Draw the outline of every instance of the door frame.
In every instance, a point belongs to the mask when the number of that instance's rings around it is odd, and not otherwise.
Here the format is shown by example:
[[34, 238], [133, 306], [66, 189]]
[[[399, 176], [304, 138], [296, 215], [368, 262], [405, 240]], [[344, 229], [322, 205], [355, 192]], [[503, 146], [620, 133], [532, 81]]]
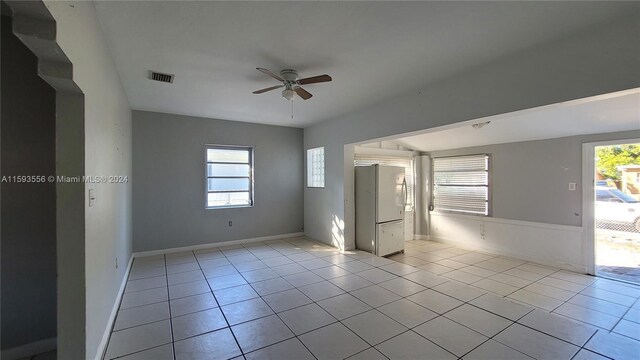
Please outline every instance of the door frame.
[[595, 259], [596, 253], [595, 240], [595, 201], [594, 197], [595, 185], [595, 146], [620, 145], [638, 143], [639, 138], [631, 138], [625, 139], [601, 141], [584, 143], [582, 145], [582, 222], [583, 244], [583, 259], [586, 266], [586, 273], [596, 276], [596, 268]]

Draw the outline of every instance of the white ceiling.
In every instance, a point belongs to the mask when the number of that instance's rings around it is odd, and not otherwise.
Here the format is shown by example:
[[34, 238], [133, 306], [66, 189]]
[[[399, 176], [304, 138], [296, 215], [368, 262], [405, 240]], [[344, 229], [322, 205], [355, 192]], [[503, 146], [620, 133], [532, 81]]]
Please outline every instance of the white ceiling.
[[[496, 59], [525, 48], [566, 36], [576, 31], [636, 10], [638, 4], [603, 2], [325, 2], [296, 2], [96, 1], [95, 6], [131, 106], [137, 109], [232, 120], [302, 127], [337, 116], [420, 87], [430, 82]], [[255, 67], [264, 67], [276, 72], [284, 68], [296, 68], [302, 77], [326, 73], [333, 77], [334, 82], [304, 86], [314, 96], [310, 101], [296, 100], [295, 119], [290, 118], [291, 107], [276, 91], [254, 96], [251, 91], [278, 84], [257, 71]], [[171, 84], [152, 82], [146, 78], [149, 69], [175, 74], [175, 82]]]
[[[619, 131], [640, 130], [640, 90], [626, 91], [618, 96], [593, 98], [582, 101], [574, 101], [562, 104], [558, 104], [467, 122], [463, 124], [455, 124], [450, 128], [443, 130], [436, 130], [422, 134], [394, 139], [393, 142], [414, 150], [426, 152], [486, 145], [555, 138], [578, 135], [615, 132]], [[491, 121], [487, 125], [479, 129], [474, 129], [471, 124], [480, 122]]]

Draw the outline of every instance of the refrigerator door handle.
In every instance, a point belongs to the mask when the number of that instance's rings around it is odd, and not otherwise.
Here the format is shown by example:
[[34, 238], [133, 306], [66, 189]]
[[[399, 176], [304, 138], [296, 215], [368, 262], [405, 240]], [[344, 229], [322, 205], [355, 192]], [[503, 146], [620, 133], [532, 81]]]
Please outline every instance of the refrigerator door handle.
[[406, 209], [408, 193], [407, 182], [405, 177], [403, 180], [403, 189], [405, 194], [404, 199], [404, 209]]

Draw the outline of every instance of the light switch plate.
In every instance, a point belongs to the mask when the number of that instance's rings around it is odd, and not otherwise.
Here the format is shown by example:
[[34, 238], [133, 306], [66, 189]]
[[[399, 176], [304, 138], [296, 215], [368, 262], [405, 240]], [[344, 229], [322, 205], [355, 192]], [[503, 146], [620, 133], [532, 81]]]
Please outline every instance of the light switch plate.
[[569, 183], [569, 190], [571, 191], [575, 191], [576, 189], [576, 183]]
[[89, 203], [89, 207], [93, 207], [95, 205], [96, 201], [95, 193], [95, 189], [89, 189], [88, 191]]

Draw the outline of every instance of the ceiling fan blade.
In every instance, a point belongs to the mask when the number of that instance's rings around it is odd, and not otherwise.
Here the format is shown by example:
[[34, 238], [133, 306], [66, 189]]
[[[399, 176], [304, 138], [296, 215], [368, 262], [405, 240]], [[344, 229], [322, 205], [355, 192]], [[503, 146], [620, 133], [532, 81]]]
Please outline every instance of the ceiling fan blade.
[[302, 88], [300, 87], [295, 87], [293, 90], [295, 91], [297, 95], [301, 97], [302, 99], [306, 100], [310, 99], [313, 95]]
[[273, 73], [269, 70], [264, 68], [255, 68], [259, 71], [265, 74], [270, 76], [279, 81], [284, 81], [281, 77]]
[[300, 79], [296, 82], [301, 85], [317, 83], [326, 82], [332, 81], [332, 78], [328, 75], [324, 74], [326, 75], [322, 75], [311, 77]]
[[283, 85], [276, 85], [278, 86], [274, 86], [258, 90], [251, 92], [254, 94], [260, 94], [266, 92], [283, 87], [285, 86]]

